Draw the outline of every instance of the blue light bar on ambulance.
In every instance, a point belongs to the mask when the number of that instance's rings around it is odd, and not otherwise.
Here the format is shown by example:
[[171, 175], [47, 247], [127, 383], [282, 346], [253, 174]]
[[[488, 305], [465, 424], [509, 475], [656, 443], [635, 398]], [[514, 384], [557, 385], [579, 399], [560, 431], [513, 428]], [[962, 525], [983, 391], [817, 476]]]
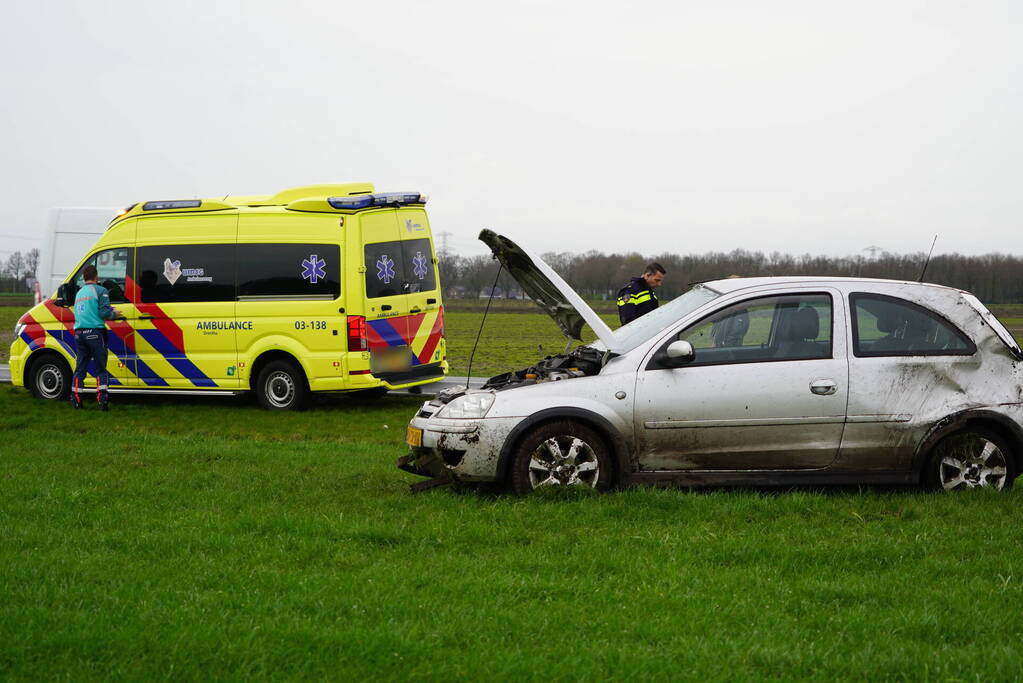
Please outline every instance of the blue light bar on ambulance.
[[425, 204], [427, 198], [419, 192], [393, 192], [391, 193], [379, 193], [368, 195], [357, 195], [341, 197], [332, 197], [327, 200], [334, 209], [349, 210], [354, 210], [377, 206], [412, 204]]
[[373, 205], [373, 195], [355, 195], [357, 196], [337, 197], [332, 197], [328, 199], [328, 203], [335, 209], [355, 210], [369, 207]]
[[190, 208], [199, 208], [201, 205], [201, 200], [176, 200], [174, 201], [156, 201], [146, 202], [141, 209], [144, 211], [153, 211], [177, 209]]

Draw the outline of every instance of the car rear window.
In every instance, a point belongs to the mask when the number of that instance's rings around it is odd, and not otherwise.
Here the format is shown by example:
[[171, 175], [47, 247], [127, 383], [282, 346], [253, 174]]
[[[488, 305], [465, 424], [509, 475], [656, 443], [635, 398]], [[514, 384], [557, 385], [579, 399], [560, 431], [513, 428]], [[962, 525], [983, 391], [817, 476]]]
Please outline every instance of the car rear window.
[[853, 350], [856, 357], [932, 355], [972, 355], [976, 350], [975, 344], [959, 329], [936, 313], [917, 304], [894, 297], [879, 294], [855, 293], [850, 295], [853, 331]]

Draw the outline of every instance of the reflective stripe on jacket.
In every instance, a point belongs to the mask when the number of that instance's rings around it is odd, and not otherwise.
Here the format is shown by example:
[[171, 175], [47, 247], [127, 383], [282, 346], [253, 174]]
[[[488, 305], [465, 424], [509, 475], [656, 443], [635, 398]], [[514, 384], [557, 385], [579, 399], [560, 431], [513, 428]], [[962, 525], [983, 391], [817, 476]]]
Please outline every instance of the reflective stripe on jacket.
[[653, 291], [642, 277], [633, 277], [618, 293], [617, 304], [620, 321], [623, 325], [657, 308], [659, 303]]

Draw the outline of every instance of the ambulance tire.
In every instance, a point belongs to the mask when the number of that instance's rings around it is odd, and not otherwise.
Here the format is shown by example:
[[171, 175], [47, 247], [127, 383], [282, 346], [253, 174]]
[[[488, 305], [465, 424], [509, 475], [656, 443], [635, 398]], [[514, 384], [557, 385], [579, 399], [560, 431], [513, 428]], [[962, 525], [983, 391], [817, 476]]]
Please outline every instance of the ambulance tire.
[[258, 376], [255, 389], [258, 401], [263, 408], [270, 410], [302, 410], [309, 405], [310, 393], [306, 379], [302, 370], [297, 364], [282, 360], [277, 360], [269, 363], [263, 367]]
[[60, 355], [52, 352], [47, 352], [31, 360], [25, 374], [25, 383], [34, 397], [49, 400], [64, 400], [69, 398], [71, 389], [72, 373], [70, 366]]

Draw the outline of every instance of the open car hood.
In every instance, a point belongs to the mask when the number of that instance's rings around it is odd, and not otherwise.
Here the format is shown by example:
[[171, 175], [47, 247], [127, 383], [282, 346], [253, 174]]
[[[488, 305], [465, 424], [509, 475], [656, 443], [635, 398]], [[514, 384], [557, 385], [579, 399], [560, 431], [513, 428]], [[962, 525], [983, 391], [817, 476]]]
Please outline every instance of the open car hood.
[[618, 352], [613, 332], [603, 321], [563, 279], [543, 261], [506, 237], [485, 229], [479, 235], [479, 239], [487, 245], [502, 265], [534, 302], [550, 315], [566, 337], [581, 341], [581, 328], [587, 323], [608, 350]]

